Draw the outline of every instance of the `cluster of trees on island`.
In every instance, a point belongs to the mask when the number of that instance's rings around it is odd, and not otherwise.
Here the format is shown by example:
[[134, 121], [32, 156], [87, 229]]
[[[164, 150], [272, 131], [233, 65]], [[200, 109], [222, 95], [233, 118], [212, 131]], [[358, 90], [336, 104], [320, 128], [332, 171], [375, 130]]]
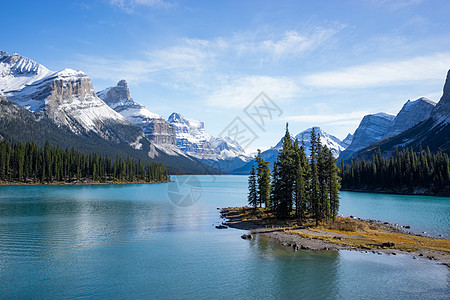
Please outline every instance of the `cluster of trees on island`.
[[296, 140], [293, 144], [286, 124], [286, 131], [281, 150], [278, 155], [271, 172], [268, 162], [263, 159], [259, 150], [256, 159], [256, 165], [252, 166], [248, 182], [249, 184], [248, 203], [255, 208], [262, 205], [273, 210], [280, 219], [295, 218], [302, 220], [312, 217], [317, 223], [322, 220], [334, 220], [339, 210], [339, 198], [340, 180], [336, 160], [329, 149], [321, 144], [320, 137], [313, 128], [311, 138], [310, 157], [306, 156], [304, 147]]
[[12, 144], [5, 140], [0, 142], [0, 181], [5, 182], [28, 182], [39, 183], [62, 182], [105, 182], [109, 181], [128, 182], [163, 182], [169, 180], [169, 173], [163, 164], [158, 163], [144, 164], [140, 161], [135, 161], [129, 158], [125, 159], [118, 157], [114, 160], [107, 156], [103, 156], [96, 153], [88, 154], [71, 149], [62, 149], [58, 146], [52, 148], [47, 141], [44, 147], [39, 147], [32, 143], [20, 143]]
[[428, 148], [424, 151], [421, 147], [417, 153], [411, 148], [406, 148], [400, 151], [396, 149], [395, 153], [389, 157], [383, 157], [380, 150], [373, 154], [370, 162], [363, 159], [352, 160], [349, 165], [341, 164], [342, 188], [348, 189], [380, 191], [410, 193], [421, 192], [446, 195], [450, 195], [450, 162], [448, 154], [439, 151], [432, 154]]

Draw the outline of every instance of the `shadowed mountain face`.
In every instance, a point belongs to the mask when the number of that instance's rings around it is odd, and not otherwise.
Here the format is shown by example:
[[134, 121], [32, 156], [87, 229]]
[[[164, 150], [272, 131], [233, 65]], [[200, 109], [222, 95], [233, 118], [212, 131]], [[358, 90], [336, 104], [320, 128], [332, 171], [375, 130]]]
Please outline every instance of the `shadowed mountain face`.
[[365, 116], [360, 123], [353, 136], [352, 142], [350, 144], [340, 155], [339, 159], [348, 160], [355, 152], [381, 140], [386, 133], [387, 133], [388, 129], [395, 117], [395, 116], [383, 113], [377, 113], [379, 114], [367, 115]]
[[433, 153], [441, 149], [445, 152], [450, 153], [450, 70], [447, 75], [445, 84], [443, 90], [443, 95], [440, 100], [431, 111], [429, 118], [407, 130], [397, 135], [374, 144], [356, 153], [354, 157], [359, 157], [370, 158], [373, 152], [380, 148], [380, 149], [384, 155], [392, 154], [396, 148], [412, 147], [417, 151], [421, 146], [424, 150], [428, 146]]
[[432, 111], [436, 104], [436, 103], [424, 97], [423, 97], [413, 101], [408, 100], [404, 105], [400, 111], [392, 122], [387, 130], [387, 133], [383, 137], [383, 139], [388, 138], [403, 132], [412, 127], [425, 120], [429, 118]]

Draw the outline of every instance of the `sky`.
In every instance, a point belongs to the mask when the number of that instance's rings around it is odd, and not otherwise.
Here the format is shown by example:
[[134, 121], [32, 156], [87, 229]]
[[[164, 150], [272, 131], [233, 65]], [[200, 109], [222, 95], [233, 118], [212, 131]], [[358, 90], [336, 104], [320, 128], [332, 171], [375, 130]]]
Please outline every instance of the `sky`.
[[[436, 102], [440, 99], [446, 74], [450, 67], [450, 0], [386, 0], [250, 1], [116, 0], [64, 1], [16, 1], [5, 1], [0, 11], [1, 39], [0, 50], [24, 55], [55, 71], [67, 68], [82, 70], [91, 78], [96, 91], [115, 85], [121, 79], [127, 80], [133, 99], [166, 118], [174, 111], [188, 118], [202, 120], [210, 135], [221, 135], [238, 117], [254, 135], [253, 141], [245, 147], [250, 151], [274, 146], [284, 134], [286, 121], [292, 134], [296, 134], [312, 126], [317, 126], [341, 139], [354, 132], [364, 115], [381, 112], [396, 114], [405, 102], [424, 96]], [[262, 91], [277, 108], [276, 114], [267, 114], [262, 127], [247, 111], [258, 103]]]

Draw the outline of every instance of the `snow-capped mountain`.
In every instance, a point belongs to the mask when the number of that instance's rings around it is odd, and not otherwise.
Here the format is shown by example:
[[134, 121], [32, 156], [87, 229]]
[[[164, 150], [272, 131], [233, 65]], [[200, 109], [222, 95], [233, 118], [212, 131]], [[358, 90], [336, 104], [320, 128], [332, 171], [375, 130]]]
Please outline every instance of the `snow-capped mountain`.
[[167, 120], [175, 127], [176, 133], [177, 146], [183, 151], [209, 165], [211, 165], [225, 171], [229, 171], [241, 166], [251, 159], [250, 157], [245, 151], [237, 142], [228, 137], [214, 137], [208, 134], [202, 121], [196, 120], [188, 119], [177, 113], [172, 113]]
[[1, 72], [0, 83], [2, 95], [33, 112], [47, 116], [57, 124], [66, 126], [76, 134], [95, 133], [106, 139], [114, 140], [118, 142], [124, 141], [139, 148], [139, 140], [144, 136], [138, 128], [108, 106], [96, 95], [89, 77], [83, 72], [70, 69], [54, 72], [49, 70], [28, 58], [15, 54], [11, 55], [2, 51], [0, 65]]
[[[313, 127], [317, 135], [320, 135], [320, 140], [322, 145], [328, 147], [332, 152], [334, 157], [337, 158], [341, 152], [345, 150], [345, 144], [335, 136], [329, 134], [324, 131], [319, 127]], [[311, 140], [311, 133], [313, 128], [309, 128], [294, 136], [291, 134], [291, 140], [293, 144], [297, 138], [300, 145], [304, 147], [305, 153], [308, 157], [310, 154]], [[269, 162], [272, 169], [273, 164], [276, 160], [279, 152], [282, 150], [282, 146], [284, 138], [283, 136], [278, 143], [273, 147], [262, 152], [261, 153], [261, 157], [265, 160]], [[233, 170], [232, 173], [237, 174], [247, 174], [250, 172], [251, 166], [256, 161], [253, 159], [248, 163], [240, 168]]]
[[392, 122], [387, 130], [387, 132], [382, 139], [394, 136], [402, 132], [403, 132], [428, 118], [436, 104], [436, 103], [424, 97], [423, 97], [413, 101], [408, 100], [403, 106]]
[[50, 75], [55, 72], [49, 70], [43, 66], [32, 60], [15, 53], [11, 55], [4, 51], [0, 51], [0, 94], [6, 96], [10, 96], [12, 92], [21, 90], [26, 86], [32, 83]]
[[150, 139], [154, 143], [160, 145], [176, 145], [176, 135], [174, 127], [159, 115], [149, 111], [145, 106], [139, 103], [135, 102], [131, 96], [126, 80], [120, 80], [115, 87], [111, 87], [101, 91], [97, 92], [97, 96], [103, 100], [106, 104], [131, 122], [141, 127], [146, 137]]
[[[314, 127], [316, 134], [320, 136], [321, 144], [328, 147], [332, 152], [334, 157], [337, 158], [341, 152], [345, 150], [345, 144], [341, 140], [334, 136], [329, 134], [324, 131], [319, 127]], [[311, 144], [310, 140], [311, 134], [313, 128], [308, 128], [295, 136], [295, 139], [298, 139], [299, 143], [304, 146], [306, 156], [310, 156], [310, 150]]]
[[379, 113], [375, 114], [371, 114], [364, 116], [358, 127], [353, 135], [352, 141], [348, 147], [341, 153], [339, 159], [347, 160], [357, 151], [383, 139], [383, 136], [387, 133], [388, 129], [395, 117], [396, 116], [384, 113]]

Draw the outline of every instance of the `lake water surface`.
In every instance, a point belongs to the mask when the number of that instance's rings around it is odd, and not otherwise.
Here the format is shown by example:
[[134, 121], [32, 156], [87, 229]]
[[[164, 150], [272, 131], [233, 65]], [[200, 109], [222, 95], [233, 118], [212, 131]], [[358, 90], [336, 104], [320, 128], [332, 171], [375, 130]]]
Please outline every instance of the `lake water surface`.
[[[450, 292], [450, 273], [448, 268], [435, 262], [402, 255], [393, 256], [344, 251], [336, 252], [293, 251], [289, 248], [282, 247], [263, 237], [248, 241], [240, 238], [243, 232], [235, 229], [218, 230], [213, 227], [220, 223], [218, 207], [246, 205], [247, 176], [177, 176], [174, 183], [163, 184], [73, 186], [29, 186], [0, 188], [0, 298], [51, 298], [88, 297], [115, 299], [145, 298], [208, 299], [214, 298], [361, 299], [448, 299]], [[340, 213], [408, 225], [416, 232], [425, 231], [434, 235], [450, 236], [450, 198], [382, 195], [342, 192]]]

